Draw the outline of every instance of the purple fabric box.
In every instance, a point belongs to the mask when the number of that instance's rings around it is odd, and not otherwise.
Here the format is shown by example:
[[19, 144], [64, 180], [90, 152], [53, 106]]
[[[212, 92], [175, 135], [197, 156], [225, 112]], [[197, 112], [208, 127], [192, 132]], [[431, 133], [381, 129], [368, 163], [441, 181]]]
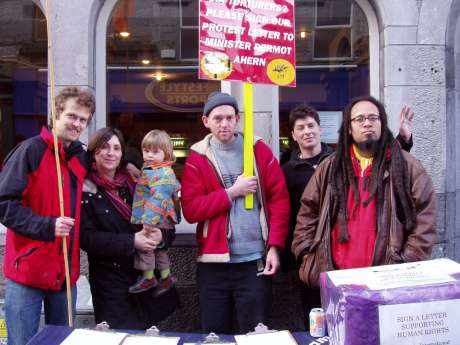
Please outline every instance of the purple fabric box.
[[322, 305], [325, 310], [329, 336], [332, 345], [358, 345], [429, 344], [432, 338], [443, 344], [460, 344], [460, 331], [454, 331], [460, 321], [460, 264], [448, 259], [437, 259], [422, 262], [326, 272], [321, 274], [320, 280]]

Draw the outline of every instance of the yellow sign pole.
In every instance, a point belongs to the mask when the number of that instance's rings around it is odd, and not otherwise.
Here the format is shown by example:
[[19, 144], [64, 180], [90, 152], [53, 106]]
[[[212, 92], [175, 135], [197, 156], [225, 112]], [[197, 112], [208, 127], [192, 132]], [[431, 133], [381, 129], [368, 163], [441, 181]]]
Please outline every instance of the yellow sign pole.
[[[254, 176], [254, 157], [253, 146], [254, 138], [253, 115], [253, 88], [251, 83], [244, 83], [244, 176]], [[253, 193], [245, 195], [245, 209], [253, 209]]]
[[[62, 183], [62, 179], [59, 154], [58, 141], [56, 130], [56, 125], [55, 94], [54, 65], [54, 61], [52, 53], [52, 35], [50, 22], [51, 18], [49, 8], [48, 0], [45, 1], [45, 10], [47, 27], [48, 43], [48, 63], [50, 83], [50, 94], [51, 114], [53, 131], [54, 150], [58, 183], [58, 191], [60, 211], [60, 216], [64, 217], [64, 203]], [[63, 257], [65, 269], [66, 283], [67, 306], [68, 318], [68, 323], [69, 327], [73, 327], [72, 303], [70, 281], [70, 275], [67, 248], [66, 236], [62, 238]]]

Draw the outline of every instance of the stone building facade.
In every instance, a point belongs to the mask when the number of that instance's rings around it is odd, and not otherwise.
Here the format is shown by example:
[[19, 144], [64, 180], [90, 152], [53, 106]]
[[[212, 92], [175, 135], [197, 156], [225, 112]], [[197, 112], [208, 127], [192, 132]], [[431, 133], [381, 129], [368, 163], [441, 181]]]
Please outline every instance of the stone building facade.
[[[399, 110], [403, 104], [412, 105], [416, 115], [415, 121], [413, 154], [421, 161], [433, 179], [438, 199], [438, 224], [439, 238], [433, 257], [448, 257], [460, 261], [460, 135], [460, 9], [460, 0], [355, 0], [366, 18], [369, 32], [369, 57], [370, 93], [384, 102], [391, 117], [390, 124], [392, 129], [397, 129]], [[84, 139], [98, 128], [107, 125], [106, 54], [106, 29], [117, 0], [91, 0], [67, 1], [49, 0], [49, 12], [46, 16], [51, 23], [55, 69], [55, 82], [58, 88], [73, 85], [90, 88], [95, 92], [97, 100], [97, 114]], [[194, 280], [194, 236], [187, 231], [179, 235], [173, 253], [174, 268], [178, 273], [183, 307], [163, 324], [165, 329], [197, 330], [197, 301]], [[275, 152], [279, 151], [278, 87], [256, 84], [254, 91], [255, 134], [263, 137], [272, 147]], [[284, 276], [280, 275], [276, 280], [275, 288], [273, 325], [278, 328], [302, 329], [301, 312], [296, 295]], [[235, 95], [242, 105], [242, 87], [239, 83], [221, 82], [221, 89]], [[6, 10], [0, 16], [15, 17], [15, 0], [2, 0], [1, 8]], [[35, 4], [45, 13], [45, 0], [34, 0]]]

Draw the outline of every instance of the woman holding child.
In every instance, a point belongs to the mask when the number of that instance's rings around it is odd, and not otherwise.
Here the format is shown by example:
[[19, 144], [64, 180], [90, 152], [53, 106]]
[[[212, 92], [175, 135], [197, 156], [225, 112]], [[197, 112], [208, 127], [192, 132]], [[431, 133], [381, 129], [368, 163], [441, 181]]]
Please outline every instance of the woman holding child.
[[96, 323], [106, 321], [111, 328], [136, 329], [146, 329], [172, 311], [177, 303], [177, 292], [172, 290], [158, 298], [149, 291], [136, 294], [129, 293], [129, 289], [142, 273], [133, 266], [136, 251], [145, 252], [154, 250], [158, 247], [166, 248], [174, 237], [174, 231], [163, 231], [157, 228], [149, 229], [131, 224], [132, 204], [135, 183], [121, 164], [125, 146], [122, 134], [117, 129], [104, 128], [97, 131], [90, 140], [88, 150], [92, 163], [89, 175], [85, 181], [83, 190], [80, 238], [81, 248], [88, 253], [89, 269], [89, 279], [93, 301]]

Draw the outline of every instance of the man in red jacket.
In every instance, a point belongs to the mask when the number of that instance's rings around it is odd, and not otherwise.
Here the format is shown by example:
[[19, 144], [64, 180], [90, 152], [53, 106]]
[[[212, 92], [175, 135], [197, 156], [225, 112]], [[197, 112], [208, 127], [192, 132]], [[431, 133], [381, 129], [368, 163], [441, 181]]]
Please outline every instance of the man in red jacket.
[[7, 226], [4, 272], [6, 278], [5, 309], [9, 345], [24, 345], [38, 330], [41, 309], [43, 301], [45, 314], [45, 324], [66, 325], [68, 321], [64, 263], [62, 248], [62, 236], [67, 240], [73, 303], [75, 307], [76, 293], [75, 283], [79, 276], [79, 222], [82, 188], [82, 183], [86, 173], [86, 155], [78, 139], [88, 124], [95, 109], [95, 102], [92, 94], [74, 87], [70, 87], [62, 90], [55, 99], [57, 119], [55, 124], [59, 145], [60, 165], [64, 198], [64, 216], [60, 217], [58, 190], [53, 136], [49, 128], [44, 127], [39, 135], [26, 140], [16, 147], [5, 159], [4, 167], [0, 175], [0, 222]]
[[[205, 105], [202, 120], [211, 133], [201, 141], [192, 146], [190, 155], [187, 159], [182, 179], [182, 205], [185, 218], [192, 223], [197, 222], [198, 259], [197, 278], [203, 332], [234, 333], [244, 333], [252, 329], [260, 322], [267, 323], [271, 294], [271, 278], [279, 268], [279, 251], [283, 249], [287, 232], [289, 213], [289, 199], [282, 171], [270, 148], [259, 139], [254, 141], [255, 177], [243, 177], [243, 135], [235, 130], [239, 119], [238, 106], [235, 98], [225, 93], [215, 92], [210, 95]], [[253, 209], [245, 209], [244, 196], [249, 193], [255, 193]]]

